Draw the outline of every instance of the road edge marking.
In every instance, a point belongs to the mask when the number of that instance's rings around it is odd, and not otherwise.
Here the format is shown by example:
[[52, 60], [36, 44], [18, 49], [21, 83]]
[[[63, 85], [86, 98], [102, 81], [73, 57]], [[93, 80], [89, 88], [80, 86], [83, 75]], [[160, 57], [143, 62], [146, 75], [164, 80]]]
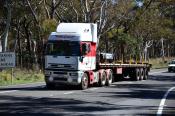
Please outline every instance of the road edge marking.
[[75, 92], [74, 91], [70, 92], [72, 91], [63, 93], [65, 95], [71, 94]]
[[7, 93], [15, 92], [19, 90], [11, 90], [9, 91], [1, 91], [0, 94]]
[[172, 87], [169, 89], [168, 90], [164, 95], [159, 105], [158, 111], [157, 112], [157, 116], [161, 116], [162, 114], [162, 113], [166, 99], [169, 93], [174, 89], [175, 89], [175, 87]]
[[161, 71], [153, 72], [149, 72], [150, 75], [160, 73], [165, 72], [165, 70]]

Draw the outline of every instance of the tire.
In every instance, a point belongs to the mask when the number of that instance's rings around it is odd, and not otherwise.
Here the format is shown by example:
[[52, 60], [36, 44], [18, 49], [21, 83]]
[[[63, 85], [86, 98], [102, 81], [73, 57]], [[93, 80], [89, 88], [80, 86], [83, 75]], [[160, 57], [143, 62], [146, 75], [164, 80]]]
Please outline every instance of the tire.
[[112, 71], [109, 71], [108, 77], [106, 79], [106, 86], [110, 86], [112, 84], [113, 80], [113, 75]]
[[55, 89], [55, 84], [53, 83], [46, 83], [47, 90], [48, 89]]
[[142, 67], [140, 70], [140, 80], [143, 80], [144, 78], [144, 71]]
[[148, 70], [146, 69], [144, 69], [144, 78], [142, 79], [147, 80], [148, 78]]
[[102, 73], [100, 78], [99, 79], [99, 84], [97, 84], [101, 87], [105, 85], [106, 83], [106, 74], [104, 70], [103, 73]]
[[88, 77], [86, 73], [84, 73], [81, 80], [80, 88], [83, 90], [87, 89], [88, 87], [89, 82]]
[[140, 79], [140, 72], [139, 68], [136, 68], [135, 71], [135, 75], [133, 77], [134, 82], [135, 81], [139, 81]]

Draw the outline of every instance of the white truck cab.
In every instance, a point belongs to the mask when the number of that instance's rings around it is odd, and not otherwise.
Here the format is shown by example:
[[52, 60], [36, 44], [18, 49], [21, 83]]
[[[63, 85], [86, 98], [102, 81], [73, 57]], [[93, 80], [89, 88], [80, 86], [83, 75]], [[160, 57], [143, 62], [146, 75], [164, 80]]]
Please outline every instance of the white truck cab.
[[97, 26], [96, 24], [86, 23], [60, 23], [57, 28], [56, 31], [51, 33], [48, 39], [45, 52], [45, 77], [46, 85], [49, 89], [55, 86], [55, 84], [69, 84], [78, 85], [82, 83], [82, 78], [84, 74], [85, 71], [94, 70], [96, 69], [96, 56], [97, 36]]

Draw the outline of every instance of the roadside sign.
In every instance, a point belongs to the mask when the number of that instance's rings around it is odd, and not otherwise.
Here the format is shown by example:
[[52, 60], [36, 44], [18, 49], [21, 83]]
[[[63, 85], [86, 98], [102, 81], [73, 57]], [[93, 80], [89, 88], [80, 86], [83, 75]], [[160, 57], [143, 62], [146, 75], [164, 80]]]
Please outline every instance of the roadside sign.
[[0, 52], [0, 68], [11, 68], [15, 67], [15, 53], [13, 52]]

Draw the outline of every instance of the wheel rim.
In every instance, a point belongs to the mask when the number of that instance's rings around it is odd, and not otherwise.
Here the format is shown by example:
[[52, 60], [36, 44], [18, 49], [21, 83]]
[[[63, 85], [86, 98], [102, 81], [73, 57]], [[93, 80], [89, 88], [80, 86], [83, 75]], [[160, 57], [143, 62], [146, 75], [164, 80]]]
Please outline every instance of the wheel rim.
[[112, 82], [112, 79], [113, 77], [111, 72], [110, 72], [109, 76], [108, 80], [109, 78], [109, 84], [113, 83]]
[[88, 78], [86, 74], [85, 73], [82, 79], [82, 89], [86, 89], [88, 86]]
[[103, 86], [105, 83], [105, 78], [106, 80], [105, 74], [103, 74], [102, 78], [102, 82]]
[[137, 74], [136, 77], [137, 75], [136, 79], [139, 80], [140, 79], [139, 70], [137, 70]]

